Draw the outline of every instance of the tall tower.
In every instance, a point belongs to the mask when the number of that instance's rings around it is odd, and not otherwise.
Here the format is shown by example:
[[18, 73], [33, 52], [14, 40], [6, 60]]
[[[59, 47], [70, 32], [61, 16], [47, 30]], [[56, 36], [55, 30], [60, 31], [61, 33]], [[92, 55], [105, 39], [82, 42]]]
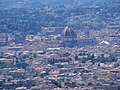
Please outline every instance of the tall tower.
[[85, 30], [84, 35], [85, 33], [85, 38], [90, 38], [90, 32], [88, 27], [86, 27]]
[[9, 39], [7, 32], [5, 35], [5, 41], [7, 45], [8, 43], [8, 37]]

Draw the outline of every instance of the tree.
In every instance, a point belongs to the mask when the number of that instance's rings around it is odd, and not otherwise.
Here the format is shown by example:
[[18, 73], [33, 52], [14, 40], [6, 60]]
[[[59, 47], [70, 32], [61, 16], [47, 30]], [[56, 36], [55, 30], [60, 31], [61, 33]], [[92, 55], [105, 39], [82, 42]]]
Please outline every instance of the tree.
[[16, 65], [17, 68], [22, 69], [26, 69], [27, 65], [28, 66], [30, 65], [24, 62], [18, 62]]
[[95, 57], [94, 54], [89, 54], [87, 55], [88, 59], [89, 60], [94, 60]]
[[62, 87], [60, 82], [53, 80], [50, 81], [55, 85], [60, 88]]
[[89, 82], [88, 85], [90, 85], [90, 86], [94, 84], [91, 82]]

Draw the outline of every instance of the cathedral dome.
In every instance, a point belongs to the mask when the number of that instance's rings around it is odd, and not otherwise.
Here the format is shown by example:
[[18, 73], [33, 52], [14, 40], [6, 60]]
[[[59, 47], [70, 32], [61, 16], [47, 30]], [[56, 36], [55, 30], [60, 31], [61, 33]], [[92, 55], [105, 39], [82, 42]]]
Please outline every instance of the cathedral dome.
[[62, 37], [67, 38], [77, 38], [76, 32], [71, 29], [72, 28], [66, 27], [65, 28], [62, 32]]

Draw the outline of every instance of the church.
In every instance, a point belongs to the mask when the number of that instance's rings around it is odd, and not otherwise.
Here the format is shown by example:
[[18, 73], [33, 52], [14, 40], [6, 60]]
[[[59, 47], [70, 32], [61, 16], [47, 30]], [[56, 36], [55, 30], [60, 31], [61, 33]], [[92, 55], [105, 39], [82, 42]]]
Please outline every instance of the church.
[[68, 27], [65, 27], [63, 31], [62, 32], [61, 37], [61, 41], [60, 46], [63, 47], [79, 47], [89, 45], [93, 45], [97, 44], [96, 39], [94, 38], [89, 37], [89, 31], [88, 30], [84, 32], [85, 36], [86, 37], [81, 39], [77, 37], [77, 35], [76, 30], [75, 32], [72, 28]]
[[72, 28], [67, 27], [66, 26], [62, 32], [61, 37], [61, 45], [59, 46], [68, 47], [72, 47], [77, 46], [77, 36], [76, 32], [71, 29]]

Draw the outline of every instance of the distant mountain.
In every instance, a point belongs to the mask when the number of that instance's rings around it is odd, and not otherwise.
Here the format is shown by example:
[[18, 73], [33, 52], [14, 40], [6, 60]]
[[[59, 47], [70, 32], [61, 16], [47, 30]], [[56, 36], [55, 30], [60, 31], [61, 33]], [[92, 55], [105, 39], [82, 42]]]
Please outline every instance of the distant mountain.
[[42, 0], [0, 0], [0, 9], [5, 9], [18, 8], [27, 8], [40, 7], [42, 6], [42, 3], [40, 1]]
[[106, 6], [111, 7], [115, 7], [120, 8], [119, 5], [120, 7], [120, 0], [0, 0], [0, 7], [1, 9], [5, 9], [8, 8], [6, 9], [13, 8], [26, 8], [37, 7], [41, 7], [43, 5], [51, 6], [64, 5], [72, 5], [77, 6], [80, 5], [78, 6], [83, 5], [85, 6], [86, 4], [87, 6], [94, 5], [98, 5], [104, 7], [108, 7]]

